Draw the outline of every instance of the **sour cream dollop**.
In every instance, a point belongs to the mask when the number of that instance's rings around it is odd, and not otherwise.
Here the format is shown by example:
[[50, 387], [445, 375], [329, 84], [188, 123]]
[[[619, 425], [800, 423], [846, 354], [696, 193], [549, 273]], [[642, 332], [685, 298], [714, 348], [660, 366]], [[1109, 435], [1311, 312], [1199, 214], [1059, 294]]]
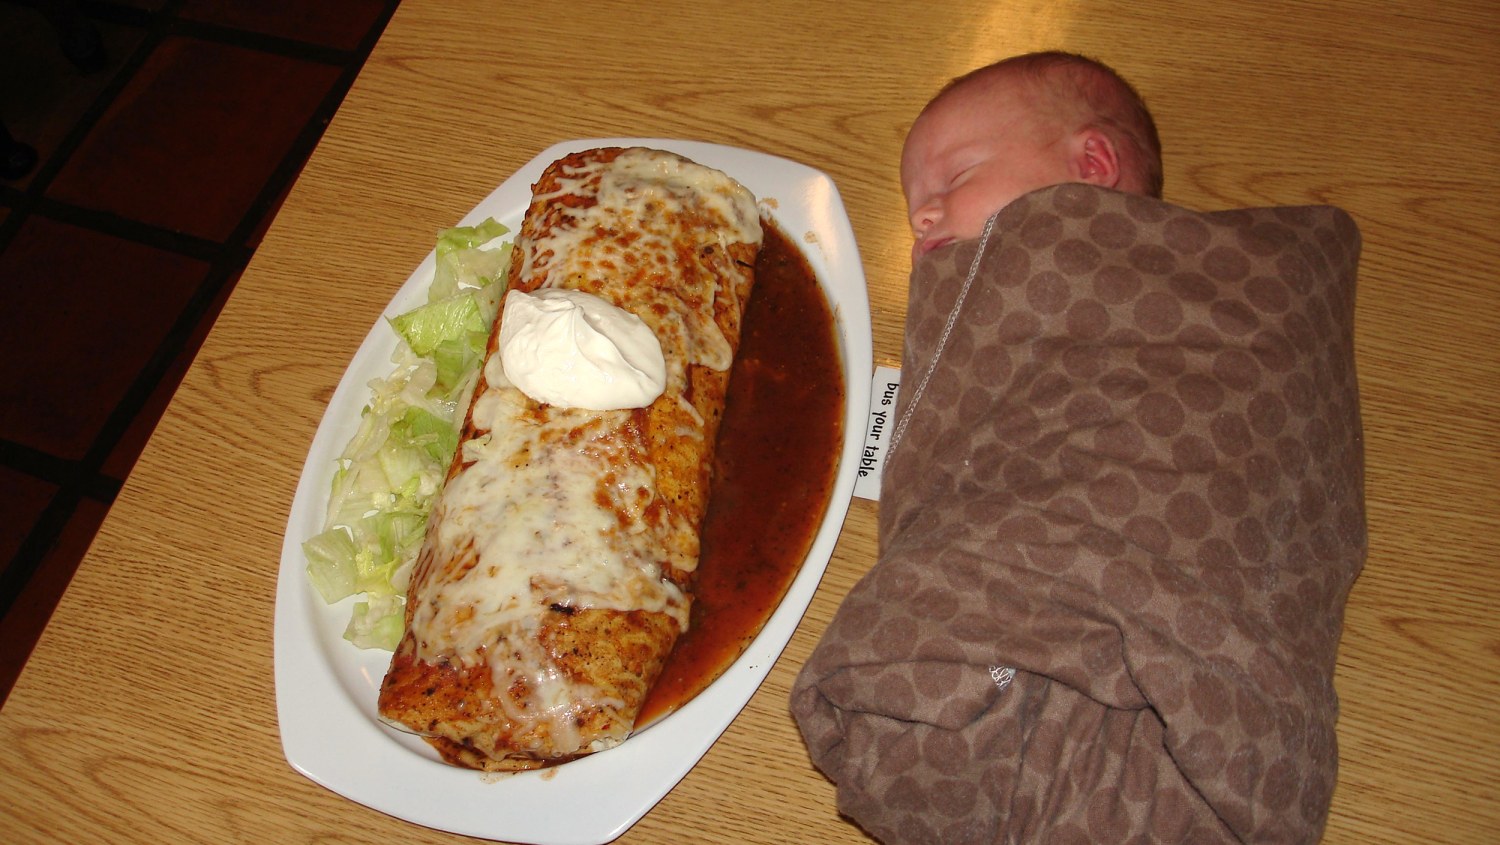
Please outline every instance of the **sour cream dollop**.
[[646, 407], [662, 394], [666, 381], [666, 364], [657, 335], [640, 318], [592, 294], [581, 291], [549, 288], [527, 293], [515, 290], [508, 292], [504, 301], [498, 351], [506, 379], [530, 398], [550, 405], [597, 410], [609, 410]]

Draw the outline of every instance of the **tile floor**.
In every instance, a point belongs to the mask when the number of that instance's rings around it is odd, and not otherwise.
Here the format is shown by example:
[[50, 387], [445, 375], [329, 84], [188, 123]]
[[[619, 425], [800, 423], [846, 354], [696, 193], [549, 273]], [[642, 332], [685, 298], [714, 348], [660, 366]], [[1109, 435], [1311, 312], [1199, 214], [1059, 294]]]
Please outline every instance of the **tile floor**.
[[8, 361], [0, 370], [0, 661], [1, 704], [193, 355], [286, 193], [400, 0], [0, 0], [0, 120], [11, 137], [37, 151], [27, 172], [0, 179], [0, 339]]

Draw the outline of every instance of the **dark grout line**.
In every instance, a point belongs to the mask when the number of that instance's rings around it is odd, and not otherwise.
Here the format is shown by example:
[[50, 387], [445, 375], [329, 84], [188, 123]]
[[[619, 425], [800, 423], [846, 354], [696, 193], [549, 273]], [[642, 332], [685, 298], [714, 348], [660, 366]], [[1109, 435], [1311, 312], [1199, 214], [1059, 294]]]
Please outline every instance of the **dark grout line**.
[[327, 65], [344, 65], [358, 60], [359, 52], [308, 43], [261, 33], [257, 33], [204, 22], [176, 18], [169, 26], [169, 35], [190, 38]]
[[163, 9], [155, 11], [101, 0], [74, 0], [76, 11], [85, 17], [119, 25], [148, 26], [153, 18], [170, 11], [174, 13], [181, 4], [181, 0], [177, 0], [164, 4]]
[[[155, 12], [98, 0], [83, 0], [77, 4], [78, 11], [86, 17], [119, 25], [148, 27], [159, 21], [166, 25], [166, 34], [187, 37], [331, 65], [341, 65], [360, 60], [369, 53], [362, 43], [352, 50], [333, 47], [179, 16], [182, 0], [174, 0]], [[382, 32], [396, 4], [388, 2], [386, 16], [371, 27], [376, 32]]]
[[[34, 176], [23, 192], [7, 188], [0, 196], [12, 210], [6, 226], [0, 229], [0, 251], [8, 247], [23, 219], [38, 205], [51, 183], [124, 89], [135, 76], [165, 35], [170, 15], [174, 15], [183, 0], [169, 0], [161, 11], [140, 19], [138, 15], [130, 15], [131, 20], [120, 22], [132, 25], [141, 25], [145, 33], [133, 52], [122, 60], [111, 78], [73, 127], [44, 161], [38, 163]], [[85, 10], [88, 14], [99, 8], [119, 9], [111, 4], [87, 3]]]
[[227, 256], [236, 257], [237, 249], [232, 242], [226, 244], [130, 219], [111, 212], [83, 207], [44, 197], [37, 200], [30, 209], [32, 215], [41, 216], [205, 262], [215, 262]]
[[78, 505], [81, 496], [77, 487], [69, 485], [62, 488], [56, 493], [36, 521], [12, 560], [0, 573], [0, 618], [8, 613], [47, 555], [57, 542]]
[[0, 439], [0, 464], [50, 483], [60, 488], [71, 485], [78, 486], [85, 496], [107, 504], [112, 503], [122, 485], [122, 481], [106, 475], [84, 473], [82, 469], [84, 462], [60, 458], [21, 443]]

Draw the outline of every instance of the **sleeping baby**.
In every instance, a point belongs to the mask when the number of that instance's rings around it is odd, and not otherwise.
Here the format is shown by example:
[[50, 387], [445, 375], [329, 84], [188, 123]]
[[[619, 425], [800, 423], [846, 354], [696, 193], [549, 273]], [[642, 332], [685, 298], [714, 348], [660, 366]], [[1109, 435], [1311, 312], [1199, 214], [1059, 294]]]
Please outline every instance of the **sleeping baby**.
[[797, 680], [790, 703], [814, 763], [837, 784], [839, 810], [885, 843], [1315, 843], [1326, 821], [1337, 769], [1333, 672], [1347, 594], [1365, 559], [1363, 457], [1351, 332], [1360, 235], [1349, 215], [1330, 207], [1257, 208], [1203, 213], [1161, 202], [1160, 144], [1141, 98], [1110, 68], [1075, 55], [1044, 52], [992, 65], [950, 83], [915, 120], [902, 155], [902, 181], [915, 239], [899, 398], [880, 499], [878, 560], [847, 596]]

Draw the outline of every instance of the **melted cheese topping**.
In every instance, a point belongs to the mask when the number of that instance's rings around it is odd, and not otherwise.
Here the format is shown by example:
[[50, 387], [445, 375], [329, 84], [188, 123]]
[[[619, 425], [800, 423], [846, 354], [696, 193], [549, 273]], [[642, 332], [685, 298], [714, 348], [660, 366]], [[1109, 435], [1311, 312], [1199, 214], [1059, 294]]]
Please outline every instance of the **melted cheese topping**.
[[[561, 673], [536, 636], [547, 608], [644, 610], [667, 614], [685, 631], [691, 599], [667, 576], [697, 568], [697, 525], [659, 495], [655, 469], [634, 412], [537, 405], [507, 379], [501, 355], [491, 354], [470, 411], [471, 436], [461, 444], [460, 463], [433, 510], [427, 542], [436, 546], [435, 563], [411, 598], [410, 630], [419, 660], [471, 667], [488, 663], [498, 704], [523, 734], [545, 735], [553, 751], [578, 745], [578, 714], [591, 707], [620, 708], [625, 704]], [[727, 176], [668, 153], [630, 149], [609, 162], [596, 162], [563, 173], [563, 189], [534, 199], [531, 213], [549, 214], [538, 238], [517, 238], [522, 289], [560, 288], [590, 292], [639, 317], [657, 335], [667, 367], [665, 393], [655, 401], [692, 411], [677, 436], [703, 439], [705, 422], [684, 393], [691, 363], [726, 371], [733, 352], [714, 315], [731, 243], [761, 239], [755, 198]], [[525, 689], [526, 700], [511, 700], [514, 689]], [[583, 202], [558, 201], [571, 194]]]
[[[529, 414], [532, 405], [514, 388], [493, 388], [480, 395], [472, 410], [475, 427], [489, 434], [464, 442], [462, 459], [473, 463], [450, 480], [438, 508], [433, 539], [442, 549], [472, 549], [472, 567], [454, 567], [432, 573], [411, 619], [421, 660], [445, 658], [467, 667], [489, 660], [495, 690], [507, 690], [519, 677], [532, 696], [521, 708], [503, 694], [498, 700], [514, 723], [549, 722], [556, 747], [576, 746], [576, 738], [556, 734], [576, 724], [575, 715], [587, 706], [624, 706], [559, 673], [536, 636], [540, 610], [555, 606], [657, 611], [673, 616], [682, 631], [687, 627], [689, 602], [682, 590], [664, 577], [663, 563], [690, 571], [696, 561], [673, 560], [661, 547], [661, 530], [653, 530], [647, 515], [655, 499], [655, 476], [620, 424], [629, 411], [597, 412], [551, 408], [544, 419]], [[499, 370], [494, 357], [486, 366], [487, 375]]]
[[[656, 331], [664, 349], [675, 344], [685, 353], [681, 361], [723, 371], [731, 366], [733, 350], [716, 323], [714, 311], [719, 277], [712, 269], [713, 255], [700, 249], [715, 246], [722, 250], [734, 242], [759, 243], [762, 235], [754, 196], [727, 175], [666, 152], [637, 148], [625, 151], [610, 162], [592, 162], [564, 173], [558, 191], [534, 198], [535, 203], [572, 195], [593, 195], [598, 202], [582, 207], [557, 205], [567, 224], [550, 227], [543, 238], [517, 238], [516, 247], [522, 260], [521, 278], [541, 278], [536, 287], [565, 287], [591, 290], [590, 282], [617, 272], [636, 270], [644, 262], [657, 262], [659, 278], [676, 282], [670, 286], [637, 285], [615, 304], [641, 317]], [[689, 211], [711, 221], [716, 241], [688, 254], [681, 247], [682, 230], [676, 223]], [[630, 229], [628, 238], [600, 237], [600, 230], [614, 231], [624, 226]]]

